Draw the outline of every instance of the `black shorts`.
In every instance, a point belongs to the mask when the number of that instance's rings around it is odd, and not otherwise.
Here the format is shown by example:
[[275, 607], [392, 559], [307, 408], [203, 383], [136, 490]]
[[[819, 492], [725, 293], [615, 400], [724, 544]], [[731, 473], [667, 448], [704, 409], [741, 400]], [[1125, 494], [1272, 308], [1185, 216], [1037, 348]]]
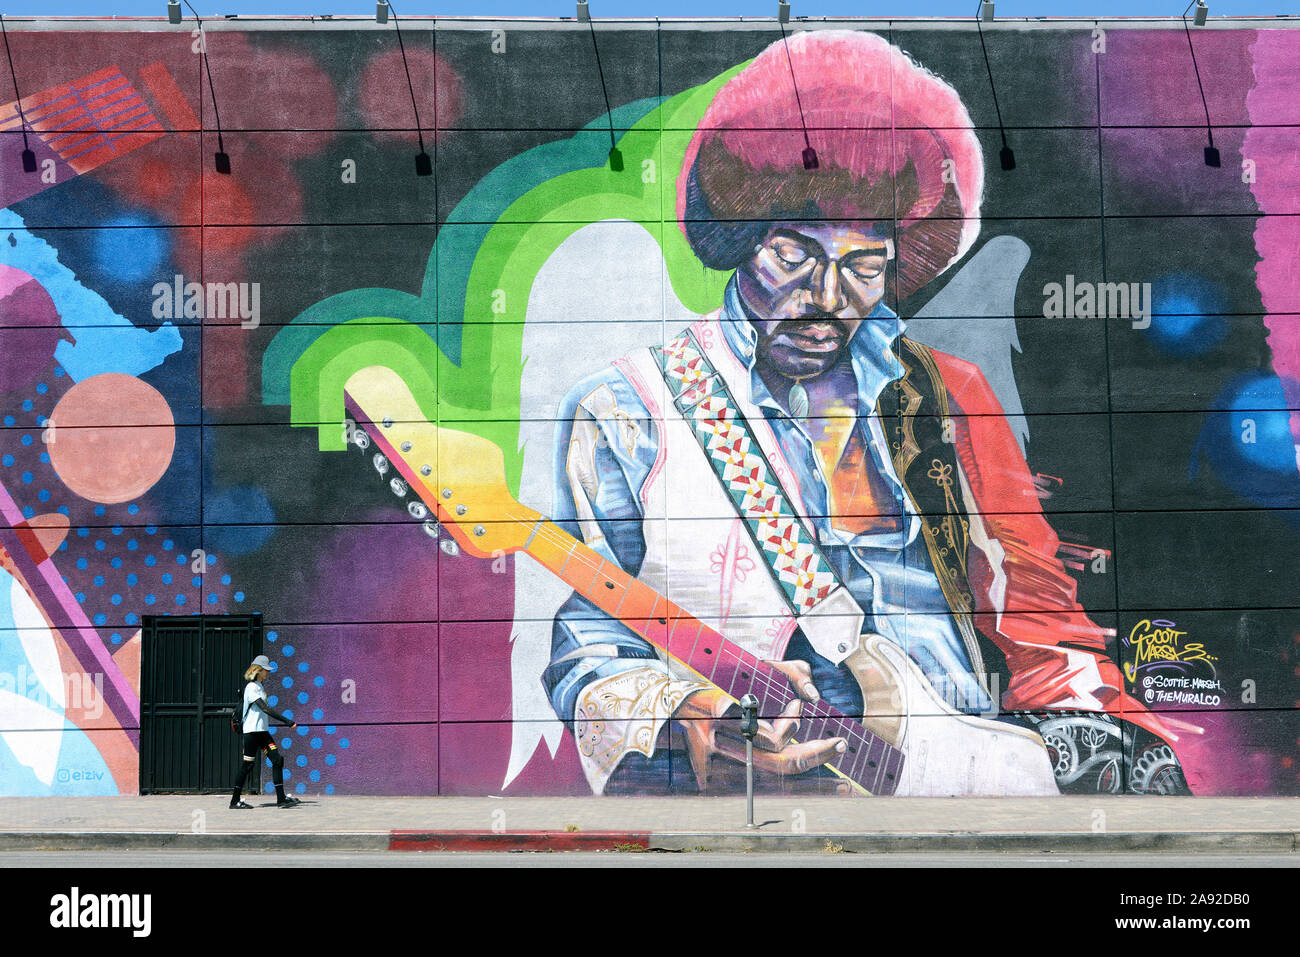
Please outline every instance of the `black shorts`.
[[275, 752], [277, 747], [271, 734], [265, 731], [243, 733], [243, 755], [247, 757], [256, 757], [261, 750], [265, 749], [269, 752]]

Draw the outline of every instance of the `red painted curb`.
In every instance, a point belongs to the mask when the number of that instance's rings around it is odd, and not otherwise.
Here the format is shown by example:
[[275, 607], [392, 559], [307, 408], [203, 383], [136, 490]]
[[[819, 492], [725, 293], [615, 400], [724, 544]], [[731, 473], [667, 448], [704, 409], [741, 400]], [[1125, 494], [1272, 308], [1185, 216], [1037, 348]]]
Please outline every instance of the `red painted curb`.
[[389, 836], [389, 850], [614, 850], [618, 845], [625, 849], [629, 845], [645, 851], [650, 845], [650, 832], [644, 831], [390, 831]]
[[467, 830], [455, 831], [395, 830], [390, 832], [389, 851], [509, 851], [518, 850], [541, 851], [586, 851], [633, 847], [644, 851], [649, 845], [649, 832], [593, 831], [524, 831], [502, 832]]

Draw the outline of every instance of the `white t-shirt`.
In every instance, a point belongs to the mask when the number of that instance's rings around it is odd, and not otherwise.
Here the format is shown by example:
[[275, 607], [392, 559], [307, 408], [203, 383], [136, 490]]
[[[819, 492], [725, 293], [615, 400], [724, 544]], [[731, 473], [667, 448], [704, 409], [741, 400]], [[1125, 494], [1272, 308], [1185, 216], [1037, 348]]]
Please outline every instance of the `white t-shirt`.
[[262, 684], [256, 681], [249, 681], [246, 686], [243, 698], [244, 717], [243, 724], [243, 733], [249, 733], [263, 731], [269, 731], [269, 722], [266, 713], [254, 703], [265, 696]]

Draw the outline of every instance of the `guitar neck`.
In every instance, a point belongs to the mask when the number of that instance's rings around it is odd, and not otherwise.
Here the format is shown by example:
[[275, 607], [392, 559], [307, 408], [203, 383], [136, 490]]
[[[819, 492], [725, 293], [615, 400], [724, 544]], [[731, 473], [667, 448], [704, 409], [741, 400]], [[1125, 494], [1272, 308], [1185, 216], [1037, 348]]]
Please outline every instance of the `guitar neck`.
[[[796, 694], [785, 675], [730, 641], [696, 617], [623, 570], [537, 512], [511, 500], [492, 520], [519, 526], [515, 536], [526, 553], [610, 617], [617, 620], [705, 682], [721, 690], [735, 701], [749, 693], [759, 701], [759, 716], [769, 720], [778, 716]], [[903, 752], [821, 700], [803, 704], [798, 741], [840, 737], [847, 741], [847, 750], [827, 766], [872, 794], [893, 794], [903, 762]], [[382, 454], [396, 467], [411, 489], [444, 524], [464, 532], [464, 521], [438, 492], [427, 465], [417, 465], [416, 454], [437, 446], [435, 425], [409, 418], [403, 422], [365, 430]], [[348, 390], [346, 408], [362, 423], [377, 423], [363, 399]]]
[[539, 518], [532, 528], [524, 551], [606, 614], [619, 621], [702, 678], [736, 700], [749, 692], [759, 698], [764, 717], [777, 714], [788, 700], [789, 684], [781, 675], [677, 605], [586, 546], [551, 521]]

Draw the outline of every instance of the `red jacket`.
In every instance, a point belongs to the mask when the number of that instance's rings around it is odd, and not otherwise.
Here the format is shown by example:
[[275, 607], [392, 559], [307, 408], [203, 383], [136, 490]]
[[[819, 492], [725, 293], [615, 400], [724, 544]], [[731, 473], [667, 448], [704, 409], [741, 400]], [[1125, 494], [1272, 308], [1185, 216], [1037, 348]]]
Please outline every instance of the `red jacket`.
[[1090, 620], [1076, 599], [1077, 584], [1058, 557], [1059, 539], [1042, 514], [1039, 495], [1024, 456], [993, 391], [976, 365], [931, 349], [948, 392], [954, 423], [957, 455], [986, 531], [993, 558], [976, 546], [976, 516], [972, 514], [972, 539], [967, 558], [969, 582], [975, 597], [975, 626], [1005, 654], [1011, 677], [1001, 701], [1007, 710], [1071, 709], [1108, 712], [1133, 722], [1172, 743], [1178, 740], [1177, 730], [1196, 732], [1200, 729], [1179, 720], [1155, 715], [1124, 691], [1122, 673], [1110, 656], [1106, 632]]

